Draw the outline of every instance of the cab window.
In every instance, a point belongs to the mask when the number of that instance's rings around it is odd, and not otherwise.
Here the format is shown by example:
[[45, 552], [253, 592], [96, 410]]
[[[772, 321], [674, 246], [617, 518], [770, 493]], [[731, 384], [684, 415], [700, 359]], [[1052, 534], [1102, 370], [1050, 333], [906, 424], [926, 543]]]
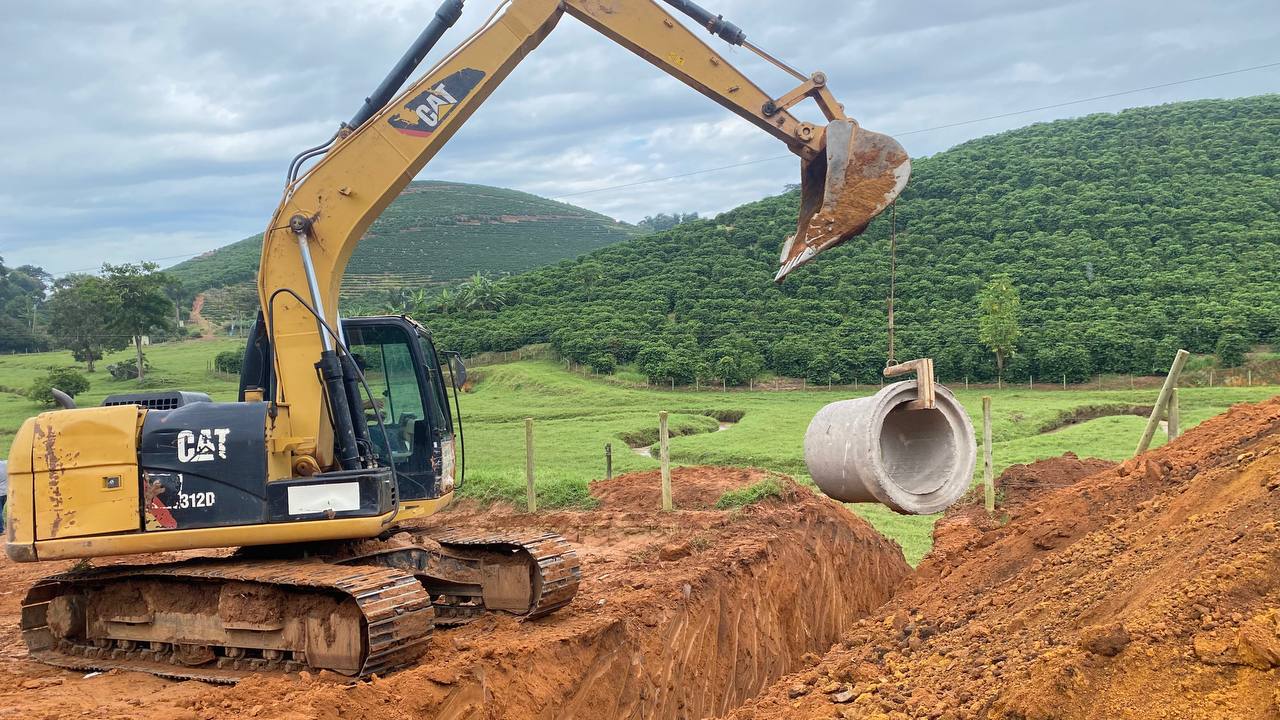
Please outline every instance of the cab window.
[[[410, 337], [403, 329], [395, 327], [352, 328], [348, 336], [350, 350], [357, 365], [362, 371], [373, 397], [363, 399], [363, 410], [370, 436], [379, 457], [384, 461], [391, 460], [399, 465], [422, 453], [430, 453], [430, 447], [422, 448], [414, 447], [419, 435], [417, 425], [427, 419]], [[379, 420], [386, 427], [386, 437], [379, 425]]]

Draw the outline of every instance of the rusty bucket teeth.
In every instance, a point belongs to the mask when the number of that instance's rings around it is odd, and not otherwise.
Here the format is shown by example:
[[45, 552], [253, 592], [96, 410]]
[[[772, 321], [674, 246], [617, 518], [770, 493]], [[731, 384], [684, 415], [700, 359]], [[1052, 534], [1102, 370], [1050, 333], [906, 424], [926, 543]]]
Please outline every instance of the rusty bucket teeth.
[[775, 282], [780, 282], [794, 269], [813, 260], [817, 255], [848, 240], [864, 231], [871, 221], [891, 204], [906, 186], [911, 170], [910, 159], [900, 144], [891, 137], [861, 128], [851, 120], [836, 120], [826, 127], [826, 152], [802, 163], [801, 202], [797, 232], [784, 243]]

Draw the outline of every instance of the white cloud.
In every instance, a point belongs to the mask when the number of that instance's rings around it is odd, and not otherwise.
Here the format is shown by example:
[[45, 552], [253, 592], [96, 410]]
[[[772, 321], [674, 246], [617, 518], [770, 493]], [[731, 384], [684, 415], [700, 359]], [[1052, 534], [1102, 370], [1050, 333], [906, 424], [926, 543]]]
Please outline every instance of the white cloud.
[[[7, 60], [0, 86], [0, 254], [9, 264], [38, 263], [57, 271], [206, 250], [259, 231], [277, 202], [285, 168], [294, 153], [327, 137], [359, 104], [435, 11], [436, 0], [157, 1], [153, 2], [51, 0], [8, 7], [0, 33]], [[806, 72], [823, 69], [850, 113], [871, 129], [901, 133], [1277, 60], [1274, 39], [1280, 8], [1270, 0], [1206, 3], [1195, 0], [1071, 0], [849, 1], [700, 0], [744, 28], [750, 38]], [[782, 145], [566, 16], [553, 34], [522, 64], [421, 176], [501, 185], [557, 197], [631, 221], [662, 211], [716, 213], [796, 183], [796, 161], [787, 159], [602, 192], [574, 193], [786, 154]], [[914, 155], [931, 154], [969, 138], [1037, 121], [1174, 100], [1276, 92], [1280, 71], [1272, 69], [1063, 108], [901, 137]], [[794, 81], [745, 50], [699, 34], [771, 93], [785, 93]], [[486, 17], [493, 5], [474, 0], [443, 45], [459, 41]]]

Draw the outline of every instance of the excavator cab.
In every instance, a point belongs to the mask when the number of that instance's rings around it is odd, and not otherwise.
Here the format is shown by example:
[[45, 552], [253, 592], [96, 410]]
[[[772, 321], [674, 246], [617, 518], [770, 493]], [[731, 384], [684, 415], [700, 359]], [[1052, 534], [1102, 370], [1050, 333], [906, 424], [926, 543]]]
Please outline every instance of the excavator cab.
[[361, 413], [372, 449], [380, 465], [394, 468], [401, 503], [434, 498], [452, 490], [455, 480], [455, 429], [444, 376], [452, 368], [441, 363], [428, 330], [405, 317], [368, 317], [343, 320], [343, 329], [348, 348], [364, 379], [370, 397], [363, 397]]
[[[405, 316], [374, 316], [343, 319], [341, 326], [349, 377], [352, 394], [346, 404], [359, 446], [359, 455], [393, 471], [400, 516], [414, 515], [415, 503], [435, 500], [453, 491], [457, 481], [458, 438], [461, 428], [456, 394], [451, 408], [446, 375], [457, 392], [466, 371], [457, 357], [443, 363], [428, 329]], [[251, 332], [240, 380], [242, 402], [253, 396], [272, 397], [276, 380], [272, 351], [262, 316]]]

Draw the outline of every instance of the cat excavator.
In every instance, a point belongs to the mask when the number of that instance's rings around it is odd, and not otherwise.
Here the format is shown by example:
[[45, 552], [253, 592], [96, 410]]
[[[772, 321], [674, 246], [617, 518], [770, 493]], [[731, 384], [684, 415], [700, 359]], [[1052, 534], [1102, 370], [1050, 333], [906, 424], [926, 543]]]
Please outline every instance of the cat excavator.
[[[460, 480], [458, 389], [466, 374], [458, 356], [437, 351], [427, 329], [407, 317], [340, 318], [337, 301], [345, 265], [366, 229], [530, 52], [568, 14], [780, 140], [802, 161], [799, 227], [784, 245], [776, 280], [857, 234], [895, 199], [907, 182], [911, 164], [898, 142], [858, 126], [835, 99], [822, 73], [803, 76], [753, 45], [739, 27], [687, 0], [661, 0], [728, 44], [748, 48], [800, 81], [778, 98], [764, 92], [655, 0], [507, 0], [459, 46], [401, 91], [425, 56], [462, 14], [463, 0], [447, 0], [386, 79], [329, 141], [301, 153], [290, 166], [284, 197], [265, 231], [258, 280], [260, 313], [246, 348], [238, 402], [214, 402], [198, 391], [148, 392], [110, 396], [98, 407], [76, 408], [70, 398], [24, 423], [14, 438], [9, 463], [6, 550], [11, 560], [29, 562], [219, 549], [203, 557], [133, 564], [79, 565], [34, 584], [23, 602], [21, 624], [31, 657], [52, 665], [85, 670], [123, 669], [224, 683], [262, 671], [326, 670], [355, 677], [392, 670], [424, 655], [435, 626], [464, 623], [489, 610], [537, 619], [571, 602], [579, 584], [579, 559], [556, 533], [449, 531], [421, 521], [450, 505]], [[812, 99], [827, 123], [802, 122], [790, 110], [803, 100]], [[565, 77], [607, 68], [566, 68]]]

